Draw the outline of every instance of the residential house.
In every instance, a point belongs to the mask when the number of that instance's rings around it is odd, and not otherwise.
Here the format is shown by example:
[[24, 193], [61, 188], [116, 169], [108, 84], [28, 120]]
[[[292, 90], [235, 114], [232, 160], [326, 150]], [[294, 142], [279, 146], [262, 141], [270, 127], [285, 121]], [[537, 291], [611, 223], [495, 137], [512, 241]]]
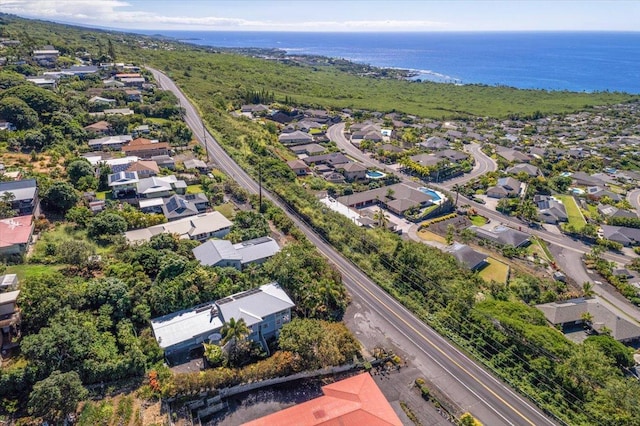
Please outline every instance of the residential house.
[[94, 150], [121, 150], [122, 147], [129, 143], [132, 139], [132, 135], [118, 135], [114, 136], [107, 136], [99, 138], [88, 140], [88, 146]]
[[12, 195], [11, 207], [20, 215], [30, 215], [36, 212], [39, 202], [37, 183], [35, 179], [25, 179], [21, 180], [0, 182], [0, 199], [8, 193]]
[[598, 201], [604, 197], [609, 197], [612, 201], [617, 202], [622, 201], [623, 197], [619, 194], [613, 192], [603, 188], [600, 186], [591, 186], [587, 188], [586, 193], [587, 198], [594, 201]]
[[551, 224], [555, 224], [568, 221], [568, 216], [564, 204], [559, 200], [551, 196], [543, 195], [534, 195], [533, 201], [539, 210], [538, 219], [542, 222]]
[[623, 218], [638, 219], [638, 215], [634, 212], [628, 210], [620, 209], [616, 207], [609, 205], [598, 204], [597, 209], [600, 214], [605, 217], [610, 218]]
[[115, 109], [106, 109], [101, 112], [89, 113], [90, 116], [94, 116], [107, 115], [105, 116], [114, 115], [121, 115], [126, 116], [135, 114], [133, 110], [129, 108], [117, 108]]
[[160, 168], [166, 168], [172, 170], [176, 169], [175, 168], [175, 162], [174, 158], [169, 156], [170, 155], [152, 155], [150, 158], [151, 160], [156, 162]]
[[458, 151], [450, 149], [444, 149], [446, 150], [439, 151], [434, 154], [437, 158], [445, 159], [453, 163], [459, 163], [468, 159], [469, 158], [468, 154]]
[[386, 208], [395, 214], [402, 216], [407, 210], [418, 207], [425, 207], [434, 204], [434, 197], [416, 188], [404, 183], [399, 183], [390, 186], [378, 188], [339, 197], [337, 201], [345, 206], [357, 209], [372, 205], [380, 205]]
[[[573, 328], [577, 325], [587, 325], [596, 332], [607, 332], [615, 339], [622, 342], [628, 342], [637, 340], [640, 336], [640, 326], [611, 310], [596, 299], [590, 299], [579, 298], [536, 305], [536, 308], [542, 311], [548, 322], [554, 326], [560, 326], [562, 329]], [[585, 324], [585, 317], [591, 317], [588, 324]]]
[[143, 134], [149, 134], [151, 131], [151, 129], [149, 125], [138, 125], [140, 126], [135, 127], [132, 132], [135, 136], [136, 137], [138, 137]]
[[359, 163], [351, 162], [339, 166], [335, 169], [341, 172], [345, 179], [349, 181], [363, 180], [367, 178], [366, 177], [367, 168], [363, 165]]
[[164, 198], [161, 207], [162, 212], [168, 221], [173, 221], [203, 213], [209, 207], [209, 201], [204, 193], [199, 193], [195, 194], [187, 194], [183, 195], [175, 194], [169, 198]]
[[315, 165], [324, 164], [328, 165], [333, 168], [337, 168], [338, 166], [346, 164], [352, 161], [342, 153], [336, 152], [337, 153], [332, 153], [307, 157], [302, 160], [308, 165]]
[[228, 267], [232, 267], [240, 270], [249, 264], [261, 264], [279, 252], [280, 248], [276, 241], [270, 237], [262, 237], [233, 244], [227, 240], [219, 240], [211, 239], [192, 250], [195, 257], [201, 264], [209, 266]]
[[114, 198], [131, 198], [137, 196], [137, 186], [140, 181], [136, 172], [131, 172], [121, 171], [116, 173], [115, 173], [108, 176], [108, 184], [111, 189]]
[[137, 156], [146, 159], [161, 155], [169, 155], [170, 151], [170, 146], [168, 143], [164, 142], [153, 141], [145, 138], [137, 138], [129, 142], [129, 144], [122, 147], [122, 151], [127, 155], [132, 156]]
[[506, 177], [504, 178], [499, 178], [496, 186], [491, 187], [487, 189], [486, 193], [488, 197], [495, 198], [516, 197], [520, 195], [521, 187], [521, 182], [513, 177]]
[[258, 114], [262, 113], [266, 113], [269, 109], [267, 106], [260, 104], [252, 104], [248, 105], [242, 105], [241, 108], [241, 113], [250, 117], [253, 117]]
[[297, 175], [295, 176], [305, 176], [311, 173], [311, 169], [310, 168], [304, 161], [297, 159], [296, 160], [292, 160], [288, 161], [287, 162], [288, 167]]
[[378, 387], [368, 371], [357, 375], [322, 387], [323, 396], [310, 400], [245, 423], [244, 426], [269, 426], [273, 425], [286, 426], [354, 425], [387, 426], [399, 426], [403, 424], [394, 410]]
[[596, 186], [603, 187], [605, 186], [605, 182], [598, 178], [595, 178], [584, 172], [579, 171], [572, 174], [571, 177], [573, 181], [574, 185], [583, 186]]
[[517, 175], [523, 173], [531, 177], [536, 177], [541, 175], [539, 168], [530, 164], [524, 163], [520, 163], [506, 169], [505, 172], [508, 174], [513, 174]]
[[454, 243], [448, 251], [450, 253], [457, 259], [459, 263], [465, 266], [472, 271], [477, 271], [482, 269], [488, 265], [488, 255], [475, 250], [465, 244]]
[[142, 88], [146, 81], [147, 80], [143, 77], [133, 77], [129, 78], [120, 78], [119, 81], [123, 83], [126, 87], [131, 87]]
[[72, 76], [77, 76], [81, 78], [81, 79], [88, 75], [96, 74], [98, 71], [98, 67], [91, 65], [73, 65], [73, 66], [61, 70], [61, 72], [67, 75]]
[[142, 179], [150, 177], [155, 176], [159, 173], [159, 168], [156, 162], [152, 160], [139, 160], [129, 164], [126, 170], [128, 172], [136, 172], [139, 178]]
[[101, 155], [90, 155], [85, 157], [94, 167], [99, 168], [100, 165], [103, 164], [107, 166], [111, 169], [112, 173], [118, 173], [124, 171], [126, 171], [130, 164], [139, 161], [139, 157], [135, 156], [130, 156], [118, 158], [103, 159]]
[[20, 309], [17, 305], [17, 300], [20, 293], [19, 289], [18, 290], [0, 293], [0, 348], [3, 353], [8, 350], [13, 348], [18, 345], [15, 340], [20, 337], [21, 333], [20, 327], [22, 318]]
[[114, 105], [118, 102], [114, 99], [106, 98], [98, 96], [92, 96], [88, 101], [89, 104], [98, 105]]
[[527, 247], [530, 243], [530, 236], [525, 233], [505, 226], [499, 225], [490, 230], [474, 226], [470, 226], [468, 229], [472, 231], [477, 237], [497, 244], [503, 246], [509, 245], [515, 247]]
[[419, 164], [425, 167], [432, 167], [436, 166], [442, 162], [443, 162], [443, 159], [433, 154], [419, 154], [410, 157], [411, 161]]
[[419, 143], [419, 146], [429, 150], [439, 150], [448, 149], [450, 145], [450, 142], [443, 138], [436, 136], [431, 136], [423, 142]]
[[201, 172], [206, 172], [209, 170], [209, 166], [203, 161], [199, 159], [189, 159], [184, 161], [184, 166], [186, 170], [197, 170]]
[[40, 49], [33, 51], [32, 56], [33, 61], [34, 61], [40, 65], [46, 67], [50, 66], [54, 66], [59, 58], [60, 52], [51, 45], [47, 45]]
[[634, 246], [640, 244], [640, 229], [620, 226], [605, 225], [601, 225], [602, 232], [603, 238], [620, 243], [624, 246]]
[[280, 142], [285, 145], [296, 145], [309, 144], [313, 142], [313, 138], [310, 134], [300, 131], [295, 131], [290, 133], [283, 133], [278, 136]]
[[222, 238], [228, 234], [233, 223], [223, 216], [220, 212], [214, 211], [215, 212], [205, 213], [185, 218], [171, 222], [150, 227], [126, 232], [125, 237], [129, 243], [135, 243], [149, 241], [153, 236], [163, 233], [177, 234], [181, 239], [190, 239], [200, 241], [204, 241], [210, 238]]
[[151, 324], [154, 335], [160, 347], [164, 350], [165, 356], [169, 359], [178, 354], [187, 353], [193, 349], [202, 347], [203, 342], [218, 343], [222, 337], [220, 332], [224, 324], [233, 318], [237, 321], [242, 319], [250, 329], [249, 339], [260, 344], [266, 349], [266, 339], [277, 337], [282, 326], [291, 320], [291, 309], [295, 307], [294, 303], [286, 293], [275, 281], [254, 289], [238, 293], [230, 296], [157, 318], [151, 320]]
[[125, 84], [119, 81], [112, 78], [103, 81], [103, 85], [105, 88], [116, 89], [120, 89], [125, 87]]
[[326, 152], [326, 148], [318, 144], [314, 143], [310, 144], [291, 146], [289, 149], [297, 155], [305, 154], [309, 156], [318, 155]]
[[3, 120], [0, 120], [0, 131], [13, 131], [17, 130], [16, 126], [11, 122]]
[[99, 121], [97, 122], [84, 127], [84, 131], [85, 130], [90, 133], [101, 134], [105, 135], [109, 133], [111, 130], [111, 124], [106, 121]]
[[25, 253], [28, 246], [31, 242], [34, 229], [33, 215], [25, 215], [4, 219], [0, 219], [0, 256], [21, 255]]
[[175, 192], [179, 194], [185, 194], [187, 185], [183, 180], [178, 180], [175, 175], [171, 175], [167, 176], [154, 176], [139, 180], [136, 184], [136, 191], [139, 198], [149, 198], [170, 197]]
[[129, 90], [125, 90], [125, 93], [127, 101], [132, 102], [142, 102], [143, 98], [142, 97], [142, 93], [140, 90], [134, 89], [127, 89]]
[[502, 148], [497, 148], [496, 151], [497, 155], [501, 157], [507, 161], [511, 163], [515, 162], [518, 163], [529, 163], [533, 159], [529, 155], [522, 152], [514, 149]]

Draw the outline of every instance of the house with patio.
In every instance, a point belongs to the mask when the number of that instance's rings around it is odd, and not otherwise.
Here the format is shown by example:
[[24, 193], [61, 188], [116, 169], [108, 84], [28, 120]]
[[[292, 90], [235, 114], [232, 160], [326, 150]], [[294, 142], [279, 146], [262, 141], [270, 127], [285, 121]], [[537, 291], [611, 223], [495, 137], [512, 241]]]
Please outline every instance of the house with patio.
[[234, 294], [215, 301], [210, 302], [160, 317], [151, 320], [152, 330], [158, 344], [163, 350], [166, 358], [170, 361], [180, 355], [201, 347], [203, 343], [218, 344], [222, 338], [220, 331], [224, 324], [232, 319], [239, 320], [243, 319], [250, 330], [248, 339], [259, 344], [265, 349], [267, 348], [266, 340], [273, 337], [277, 337], [282, 326], [291, 320], [291, 309], [296, 306], [291, 299], [278, 283], [273, 282], [250, 290]]
[[116, 173], [115, 173], [108, 176], [108, 184], [111, 189], [114, 198], [129, 198], [137, 196], [137, 185], [140, 181], [136, 172], [131, 172], [121, 171]]

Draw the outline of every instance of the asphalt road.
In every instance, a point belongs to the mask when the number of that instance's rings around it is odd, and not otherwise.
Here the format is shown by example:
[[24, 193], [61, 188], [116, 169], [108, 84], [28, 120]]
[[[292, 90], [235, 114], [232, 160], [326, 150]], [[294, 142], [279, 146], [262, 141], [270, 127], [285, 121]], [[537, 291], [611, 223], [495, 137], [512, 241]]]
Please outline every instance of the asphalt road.
[[629, 191], [627, 195], [627, 198], [631, 205], [640, 213], [640, 189], [634, 189], [636, 190]]
[[[354, 304], [363, 310], [375, 313], [376, 321], [375, 327], [386, 336], [398, 336], [394, 341], [402, 343], [401, 351], [411, 355], [416, 363], [425, 368], [424, 374], [447, 385], [440, 387], [443, 392], [460, 406], [469, 411], [485, 424], [494, 426], [507, 425], [549, 425], [556, 424], [531, 402], [518, 394], [423, 323], [379, 287], [375, 283], [319, 236], [293, 212], [265, 191], [264, 196], [279, 205], [322, 253], [330, 260], [342, 275], [344, 283], [351, 295]], [[179, 99], [186, 112], [185, 120], [201, 143], [205, 142], [211, 159], [217, 163], [221, 169], [252, 193], [257, 193], [259, 185], [231, 159], [208, 132], [204, 135], [202, 123], [197, 112], [188, 100], [171, 80], [156, 70], [149, 68], [162, 88], [172, 91]]]

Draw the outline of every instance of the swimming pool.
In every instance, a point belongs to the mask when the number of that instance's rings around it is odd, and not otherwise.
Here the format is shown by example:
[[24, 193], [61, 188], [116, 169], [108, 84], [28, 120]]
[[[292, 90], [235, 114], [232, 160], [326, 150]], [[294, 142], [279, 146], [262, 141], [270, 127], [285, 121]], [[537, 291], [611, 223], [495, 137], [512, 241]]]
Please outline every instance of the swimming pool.
[[368, 170], [366, 173], [366, 177], [370, 179], [380, 179], [386, 177], [386, 174], [382, 172], [374, 170]]
[[432, 197], [434, 202], [437, 201], [441, 200], [441, 197], [439, 193], [429, 188], [425, 187], [421, 187], [417, 189], [421, 190], [420, 191]]

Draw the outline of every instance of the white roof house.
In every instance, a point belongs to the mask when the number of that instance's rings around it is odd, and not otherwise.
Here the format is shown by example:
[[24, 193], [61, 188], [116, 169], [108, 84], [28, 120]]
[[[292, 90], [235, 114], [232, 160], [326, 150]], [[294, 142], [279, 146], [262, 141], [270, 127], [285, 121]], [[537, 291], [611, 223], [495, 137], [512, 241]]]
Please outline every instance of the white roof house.
[[277, 283], [273, 282], [257, 288], [235, 294], [224, 298], [150, 320], [154, 335], [159, 345], [168, 356], [173, 352], [189, 350], [198, 346], [207, 341], [217, 342], [220, 338], [219, 333], [224, 323], [233, 318], [237, 320], [243, 319], [252, 332], [248, 338], [260, 342], [265, 338], [275, 334], [285, 323], [290, 321], [290, 311], [295, 305], [283, 289]]
[[195, 257], [201, 264], [209, 266], [234, 267], [240, 270], [244, 265], [252, 263], [261, 263], [279, 252], [280, 248], [276, 241], [270, 237], [262, 237], [234, 244], [226, 240], [210, 240], [197, 247], [192, 250]]
[[209, 238], [221, 238], [228, 234], [233, 223], [220, 213], [215, 211], [213, 212], [200, 214], [171, 222], [150, 227], [126, 232], [125, 237], [129, 243], [138, 243], [148, 241], [155, 235], [163, 233], [172, 233], [177, 234], [180, 238], [204, 241]]

